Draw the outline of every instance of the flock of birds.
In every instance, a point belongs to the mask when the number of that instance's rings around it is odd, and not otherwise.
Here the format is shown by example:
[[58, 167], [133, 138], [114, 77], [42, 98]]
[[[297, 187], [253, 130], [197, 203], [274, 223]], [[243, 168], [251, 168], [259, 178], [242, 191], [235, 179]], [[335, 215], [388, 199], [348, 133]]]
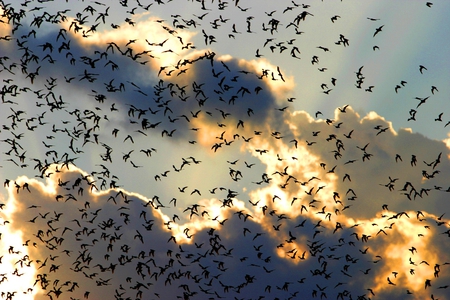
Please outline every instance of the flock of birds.
[[[368, 228], [357, 222], [350, 224], [345, 215], [365, 199], [354, 183], [359, 180], [347, 168], [377, 162], [372, 140], [390, 134], [391, 128], [385, 123], [374, 126], [370, 139], [361, 139], [357, 128], [347, 128], [343, 116], [354, 112], [349, 104], [338, 108], [341, 119], [318, 120], [324, 113], [315, 113], [316, 131], [296, 136], [282, 125], [293, 97], [287, 99], [285, 105], [271, 91], [289, 82], [281, 66], [271, 66], [260, 69], [220, 57], [211, 49], [215, 44], [232, 42], [241, 35], [257, 33], [271, 35], [255, 51], [255, 59], [282, 53], [297, 61], [303, 57], [295, 38], [285, 41], [276, 41], [278, 31], [290, 29], [296, 38], [302, 35], [302, 24], [314, 16], [309, 5], [291, 1], [287, 7], [264, 13], [266, 18], [262, 24], [241, 1], [187, 1], [199, 13], [173, 14], [170, 20], [157, 19], [151, 20], [160, 35], [135, 39], [121, 36], [97, 43], [101, 30], [116, 31], [138, 28], [141, 14], [173, 1], [121, 0], [113, 4], [95, 1], [79, 3], [84, 8], [77, 12], [70, 8], [53, 12], [56, 2], [43, 0], [6, 3], [1, 0], [0, 49], [0, 62], [2, 127], [0, 132], [2, 173], [11, 170], [32, 179], [6, 177], [3, 185], [12, 201], [0, 204], [3, 211], [14, 205], [16, 210], [3, 217], [2, 231], [6, 234], [10, 226], [22, 230], [23, 244], [17, 245], [2, 241], [5, 246], [0, 258], [13, 262], [12, 270], [0, 274], [1, 299], [12, 300], [26, 294], [37, 299], [220, 299], [376, 299], [385, 295], [392, 297], [444, 297], [449, 295], [447, 257], [419, 258], [423, 249], [419, 239], [436, 239], [446, 245], [450, 232], [444, 214], [438, 217], [421, 210], [414, 215], [407, 211], [393, 212], [384, 203], [382, 216]], [[431, 194], [450, 192], [450, 188], [431, 184], [446, 174], [440, 167], [443, 162], [448, 167], [447, 154], [431, 148], [432, 158], [399, 153], [389, 158], [393, 164], [408, 164], [417, 181], [412, 182], [390, 177], [388, 182], [373, 185], [406, 201], [426, 201]], [[121, 178], [150, 173], [149, 186], [166, 183], [171, 176], [197, 176], [194, 170], [203, 166], [212, 178], [223, 173], [223, 184], [206, 190], [202, 186], [195, 188], [179, 180], [172, 180], [173, 191], [141, 199], [122, 185]], [[374, 240], [398, 238], [409, 223], [421, 230], [406, 248], [408, 254], [399, 265], [389, 266]], [[327, 162], [316, 162], [319, 171], [310, 176], [297, 167], [302, 155], [319, 146], [325, 150]], [[190, 153], [179, 158], [163, 154], [158, 144], [191, 146]], [[356, 88], [376, 93], [375, 86], [365, 84], [364, 66], [356, 70]], [[224, 153], [232, 150], [235, 156], [240, 146], [251, 152], [254, 162], [243, 156], [230, 161]], [[195, 45], [182, 34], [191, 31], [202, 31], [204, 45]], [[154, 155], [169, 163], [170, 169], [154, 173]], [[28, 274], [33, 276], [30, 285], [12, 286], [7, 283]], [[274, 162], [275, 169], [268, 168], [254, 178], [255, 169], [266, 159]], [[321, 84], [321, 92], [328, 95], [339, 82], [339, 78], [331, 78], [330, 83]], [[152, 85], [144, 85], [132, 79], [139, 71], [149, 75]], [[419, 103], [409, 111], [411, 121], [431, 96], [417, 99]], [[334, 43], [337, 47], [352, 47], [352, 41], [341, 33]], [[112, 21], [113, 9], [125, 10], [127, 17], [121, 22]], [[264, 198], [244, 201], [255, 188], [264, 191]], [[47, 192], [36, 182], [55, 182], [54, 192]], [[89, 172], [78, 169], [88, 157], [93, 161]], [[329, 178], [336, 178], [342, 192], [326, 184]], [[383, 35], [384, 26], [376, 24], [373, 37]], [[392, 89], [396, 94], [408, 84], [403, 80]], [[307, 64], [319, 65], [320, 56], [315, 54]], [[221, 28], [227, 27], [225, 36], [212, 34]], [[179, 198], [200, 199], [185, 205]], [[333, 15], [329, 22], [341, 22], [341, 16]], [[235, 15], [232, 20], [224, 18], [231, 9]], [[211, 158], [217, 164], [213, 167], [204, 165]], [[329, 47], [317, 46], [318, 51], [330, 52]], [[428, 72], [426, 66], [419, 65], [417, 72]], [[434, 84], [430, 91], [432, 95], [439, 92]], [[290, 157], [283, 153], [283, 147], [289, 148]], [[423, 9], [430, 9], [433, 3], [427, 2]], [[443, 122], [441, 112], [435, 121]]]

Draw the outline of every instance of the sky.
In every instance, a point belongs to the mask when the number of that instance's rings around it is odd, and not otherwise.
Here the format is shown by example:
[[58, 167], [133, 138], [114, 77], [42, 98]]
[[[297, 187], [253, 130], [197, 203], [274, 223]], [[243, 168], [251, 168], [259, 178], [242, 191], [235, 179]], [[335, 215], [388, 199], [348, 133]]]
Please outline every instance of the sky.
[[448, 197], [450, 172], [449, 40], [448, 1], [263, 1], [250, 0], [220, 1], [133, 0], [111, 1], [43, 1], [0, 1], [0, 79], [2, 83], [0, 109], [0, 182], [0, 291], [2, 299], [413, 299], [449, 299], [450, 230]]

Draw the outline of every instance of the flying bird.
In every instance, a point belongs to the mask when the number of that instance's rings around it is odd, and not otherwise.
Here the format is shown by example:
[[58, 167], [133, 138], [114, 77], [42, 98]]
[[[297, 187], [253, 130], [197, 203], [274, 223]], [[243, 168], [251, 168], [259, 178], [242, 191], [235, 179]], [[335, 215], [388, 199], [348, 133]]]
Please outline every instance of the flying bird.
[[376, 29], [373, 35], [374, 38], [378, 33], [382, 31], [382, 28], [385, 26], [383, 25], [377, 28]]

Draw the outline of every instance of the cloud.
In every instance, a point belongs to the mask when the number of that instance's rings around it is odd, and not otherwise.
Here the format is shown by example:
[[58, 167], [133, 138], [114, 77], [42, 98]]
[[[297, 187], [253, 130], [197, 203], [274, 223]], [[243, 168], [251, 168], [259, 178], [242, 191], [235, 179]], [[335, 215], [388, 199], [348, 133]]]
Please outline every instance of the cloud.
[[[338, 216], [332, 211], [329, 202], [318, 205], [306, 205], [308, 211], [301, 213], [295, 203], [288, 210], [289, 194], [277, 188], [278, 180], [273, 180], [269, 185], [250, 194], [252, 201], [259, 203], [249, 207], [231, 190], [225, 199], [206, 198], [187, 208], [179, 219], [165, 214], [167, 203], [160, 203], [159, 198], [148, 199], [140, 195], [117, 189], [100, 191], [91, 190], [90, 175], [78, 169], [59, 167], [60, 172], [51, 174], [45, 184], [25, 177], [17, 178], [15, 187], [11, 182], [6, 208], [10, 209], [4, 219], [14, 220], [7, 225], [19, 240], [8, 242], [17, 251], [28, 254], [30, 265], [25, 271], [36, 279], [46, 276], [32, 288], [37, 300], [60, 292], [81, 298], [88, 291], [91, 298], [101, 294], [112, 296], [116, 293], [132, 296], [141, 292], [144, 297], [153, 297], [154, 290], [162, 297], [169, 297], [217, 292], [221, 296], [241, 295], [268, 294], [282, 297], [297, 292], [306, 295], [323, 292], [328, 296], [349, 293], [350, 285], [352, 295], [369, 295], [368, 287], [377, 295], [393, 295], [408, 288], [419, 299], [429, 292], [421, 287], [427, 278], [432, 280], [432, 290], [437, 296], [447, 275], [445, 247], [447, 240], [443, 234], [447, 226], [443, 218], [441, 224], [436, 222], [438, 217], [424, 211], [422, 215], [410, 210], [404, 212], [380, 211], [381, 216], [353, 219], [346, 214], [352, 209], [344, 210]], [[320, 181], [332, 185], [336, 177]], [[332, 213], [328, 221], [321, 210]], [[306, 287], [303, 283], [311, 280], [316, 284]], [[8, 253], [4, 259], [17, 257], [14, 253]], [[317, 201], [329, 201], [317, 194]], [[271, 200], [273, 194], [279, 195], [280, 199]], [[397, 285], [388, 285], [387, 277]], [[261, 212], [263, 205], [267, 205], [266, 213]], [[360, 289], [354, 285], [361, 280]], [[434, 277], [438, 265], [438, 277]], [[166, 289], [170, 285], [178, 289]], [[409, 256], [415, 265], [410, 265]], [[244, 275], [237, 270], [246, 270]], [[9, 277], [15, 277], [10, 270]]]
[[[266, 230], [281, 228], [280, 233], [272, 232], [271, 236], [282, 244], [289, 236], [286, 227], [264, 217], [264, 211], [281, 220], [287, 218], [294, 219], [305, 218], [325, 229], [313, 231], [320, 236], [324, 232], [346, 232], [350, 236], [354, 235], [359, 238], [351, 243], [358, 243], [365, 236], [369, 237], [366, 251], [372, 254], [371, 261], [383, 266], [375, 272], [378, 284], [372, 288], [373, 293], [398, 293], [386, 288], [386, 278], [396, 272], [394, 266], [403, 265], [400, 285], [405, 286], [419, 298], [427, 294], [423, 288], [425, 280], [434, 277], [435, 269], [425, 264], [445, 264], [445, 254], [435, 256], [436, 249], [430, 250], [422, 246], [417, 257], [422, 264], [416, 269], [418, 276], [411, 269], [411, 262], [404, 258], [413, 245], [429, 245], [427, 240], [439, 237], [438, 227], [428, 232], [435, 225], [441, 226], [446, 223], [435, 222], [444, 206], [445, 182], [448, 160], [441, 160], [448, 151], [444, 143], [428, 139], [407, 129], [397, 132], [392, 128], [392, 124], [373, 112], [362, 118], [348, 106], [345, 114], [337, 109], [334, 120], [315, 120], [304, 111], [285, 115], [285, 125], [279, 133], [269, 132], [254, 137], [245, 147], [266, 166], [266, 171], [259, 184], [268, 184], [263, 188], [258, 188], [250, 193], [252, 202], [257, 206], [253, 214]], [[400, 216], [408, 214], [413, 217], [420, 212], [428, 217], [410, 220]], [[390, 209], [390, 214], [383, 213], [384, 204]], [[385, 263], [381, 265], [375, 255], [380, 255]], [[408, 210], [403, 210], [407, 202]], [[312, 132], [319, 133], [316, 138]], [[418, 161], [414, 164], [413, 156]], [[430, 217], [430, 222], [423, 223]], [[264, 154], [258, 152], [266, 150]]]
[[[46, 99], [61, 96], [65, 103], [75, 103], [75, 97], [80, 104], [73, 106], [81, 111], [87, 107], [101, 118], [108, 110], [108, 120], [121, 122], [116, 126], [133, 127], [142, 131], [143, 126], [162, 123], [157, 128], [158, 135], [164, 131], [169, 133], [174, 129], [174, 125], [189, 120], [195, 125], [195, 116], [206, 117], [205, 112], [216, 115], [232, 115], [229, 119], [237, 124], [240, 120], [245, 122], [251, 115], [262, 123], [271, 112], [272, 105], [280, 102], [280, 98], [285, 98], [294, 87], [293, 78], [287, 75], [266, 60], [248, 61], [213, 52], [209, 49], [197, 49], [192, 45], [187, 47], [193, 34], [181, 29], [174, 32], [172, 27], [144, 14], [137, 17], [143, 19], [134, 26], [124, 23], [120, 28], [97, 31], [90, 30], [89, 26], [82, 26], [74, 32], [74, 19], [69, 18], [60, 25], [53, 25], [46, 34], [31, 35], [27, 40], [27, 44], [36, 49], [34, 53], [39, 64], [32, 60], [26, 70], [29, 73], [24, 80], [32, 80], [34, 84], [42, 86], [51, 82], [51, 78], [65, 78], [67, 82], [62, 82], [43, 93]], [[121, 111], [126, 110], [130, 118], [137, 126], [132, 126], [128, 120], [117, 114], [117, 110]], [[189, 128], [181, 126], [173, 137], [190, 133]], [[90, 97], [84, 100], [76, 97], [79, 92], [88, 93]], [[31, 91], [26, 90], [17, 95], [20, 99]], [[22, 35], [28, 34], [29, 28], [20, 28]], [[21, 51], [10, 54], [18, 60]], [[67, 119], [75, 117], [73, 109]], [[40, 70], [39, 65], [52, 67]], [[41, 100], [41, 104], [50, 106]], [[35, 65], [36, 71], [31, 67]]]
[[[135, 24], [131, 24], [124, 22], [118, 25], [119, 27], [115, 29], [110, 29], [93, 30], [88, 26], [79, 25], [78, 31], [71, 26], [76, 21], [72, 17], [62, 24], [70, 35], [77, 43], [82, 45], [87, 50], [96, 50], [111, 45], [110, 52], [119, 52], [132, 59], [142, 63], [148, 61], [148, 65], [154, 69], [158, 69], [162, 66], [173, 68], [186, 52], [191, 52], [196, 47], [191, 47], [190, 40], [195, 33], [186, 30], [176, 29], [155, 17], [150, 17], [148, 13], [135, 14]], [[162, 73], [163, 77], [166, 74]]]

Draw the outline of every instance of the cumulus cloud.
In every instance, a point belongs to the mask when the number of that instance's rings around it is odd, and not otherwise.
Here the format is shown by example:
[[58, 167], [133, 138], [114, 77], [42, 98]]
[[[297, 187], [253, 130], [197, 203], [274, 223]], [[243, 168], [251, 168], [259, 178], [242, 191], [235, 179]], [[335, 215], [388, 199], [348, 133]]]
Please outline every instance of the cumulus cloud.
[[[64, 292], [80, 297], [87, 292], [92, 295], [99, 292], [114, 295], [117, 291], [111, 287], [121, 286], [125, 293], [149, 293], [154, 288], [160, 293], [169, 290], [157, 287], [179, 283], [179, 289], [171, 295], [217, 292], [223, 289], [223, 293], [249, 293], [248, 286], [278, 295], [293, 293], [338, 295], [348, 293], [346, 287], [364, 279], [360, 289], [353, 287], [352, 292], [358, 295], [400, 295], [406, 288], [418, 299], [428, 293], [424, 286], [426, 280], [432, 280], [432, 290], [437, 294], [444, 289], [446, 258], [445, 250], [447, 225], [445, 217], [436, 215], [422, 205], [421, 211], [400, 211], [384, 198], [374, 197], [377, 205], [366, 206], [365, 214], [360, 211], [354, 212], [353, 204], [365, 201], [356, 188], [363, 185], [367, 178], [351, 175], [351, 187], [341, 183], [342, 173], [330, 173], [329, 162], [340, 161], [329, 154], [329, 150], [314, 151], [314, 145], [328, 144], [326, 140], [308, 147], [295, 126], [287, 124], [299, 144], [287, 143], [268, 133], [248, 143], [248, 149], [266, 165], [267, 171], [262, 178], [263, 187], [256, 186], [250, 194], [252, 206], [240, 200], [238, 194], [228, 189], [225, 199], [204, 198], [196, 204], [189, 206], [177, 217], [165, 214], [167, 203], [161, 203], [157, 196], [152, 199], [118, 189], [95, 191], [89, 175], [77, 169], [60, 167], [58, 173], [50, 174], [46, 184], [24, 177], [19, 178], [9, 188], [8, 207], [15, 207], [7, 218], [15, 221], [9, 225], [11, 232], [20, 232], [23, 239], [12, 247], [30, 256], [30, 269], [54, 283], [46, 286], [45, 280], [38, 283], [33, 292], [41, 295]], [[326, 134], [331, 127], [322, 120], [315, 120], [304, 113], [294, 113], [291, 118], [307, 133], [312, 129]], [[365, 121], [388, 126], [382, 119], [371, 116], [362, 119], [348, 107], [346, 122], [354, 121], [355, 137], [362, 135]], [[151, 272], [136, 279], [136, 269], [150, 262], [155, 261]], [[360, 158], [358, 165], [368, 164], [364, 174], [372, 174], [374, 179], [379, 169]], [[229, 274], [245, 267], [249, 272], [242, 278], [233, 278]], [[315, 285], [306, 290], [301, 282], [315, 277]], [[294, 282], [283, 269], [297, 271], [299, 278]], [[364, 134], [374, 137], [377, 133], [369, 123]], [[387, 189], [389, 194], [401, 189], [393, 187], [380, 186], [380, 191]], [[356, 153], [363, 156], [363, 146], [356, 142]], [[428, 194], [434, 203], [439, 201], [439, 197], [434, 197], [440, 190]], [[381, 148], [376, 139], [371, 140], [372, 150]], [[256, 150], [263, 145], [269, 153], [259, 154]], [[248, 241], [254, 247], [247, 249], [238, 246]], [[369, 160], [374, 161], [383, 151], [377, 150]], [[151, 258], [148, 247], [154, 250], [158, 260]], [[279, 281], [273, 282], [272, 272], [277, 272]], [[388, 132], [395, 140], [401, 133]], [[345, 118], [337, 113], [335, 122]], [[430, 178], [416, 184], [428, 184]], [[404, 167], [413, 168], [407, 160]], [[186, 273], [194, 277], [186, 279]], [[348, 187], [353, 191], [346, 193]]]

